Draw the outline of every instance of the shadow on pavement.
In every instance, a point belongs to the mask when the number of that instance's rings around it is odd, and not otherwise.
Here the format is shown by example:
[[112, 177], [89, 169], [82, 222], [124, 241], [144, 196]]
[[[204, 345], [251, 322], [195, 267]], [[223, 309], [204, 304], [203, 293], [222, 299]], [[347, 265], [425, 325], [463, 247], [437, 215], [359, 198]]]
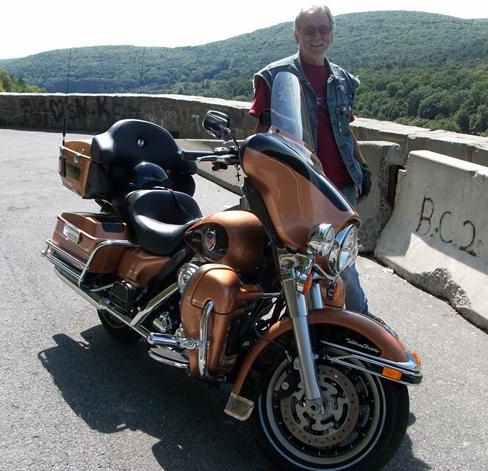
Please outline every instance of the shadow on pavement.
[[[127, 429], [141, 431], [159, 440], [152, 448], [155, 459], [166, 471], [207, 470], [226, 470], [232, 467], [233, 471], [269, 471], [273, 469], [258, 450], [251, 435], [250, 424], [237, 422], [223, 413], [230, 387], [215, 389], [200, 381], [187, 377], [185, 373], [160, 364], [148, 358], [142, 341], [129, 345], [118, 344], [111, 340], [100, 325], [81, 332], [84, 342], [79, 342], [62, 333], [52, 337], [57, 345], [38, 354], [39, 358], [70, 407], [91, 428], [102, 433], [114, 433]], [[413, 456], [411, 441], [407, 434], [395, 458], [384, 470], [391, 471], [397, 470], [424, 471], [432, 468]]]
[[125, 429], [138, 430], [157, 438], [159, 442], [152, 447], [157, 462], [167, 471], [206, 470], [224, 470], [232, 466], [233, 471], [255, 470], [270, 471], [271, 467], [255, 446], [249, 424], [236, 421], [224, 414], [223, 410], [230, 391], [228, 387], [217, 389], [209, 387], [206, 383], [187, 377], [184, 372], [160, 364], [148, 358], [142, 341], [128, 346], [113, 342], [100, 325], [80, 333], [86, 342], [78, 342], [63, 334], [53, 336], [57, 346], [40, 352], [38, 356], [46, 370], [51, 374], [64, 399], [74, 412], [86, 422], [89, 427], [102, 433], [115, 433]]

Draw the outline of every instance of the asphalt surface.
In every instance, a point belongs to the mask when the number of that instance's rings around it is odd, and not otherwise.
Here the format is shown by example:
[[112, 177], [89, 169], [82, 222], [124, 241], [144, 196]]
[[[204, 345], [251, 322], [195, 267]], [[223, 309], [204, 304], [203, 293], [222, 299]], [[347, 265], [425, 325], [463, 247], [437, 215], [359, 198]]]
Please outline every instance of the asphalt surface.
[[[0, 333], [0, 470], [75, 470], [214, 471], [272, 471], [252, 440], [249, 424], [235, 421], [223, 413], [229, 389], [216, 390], [148, 358], [142, 343], [126, 346], [114, 343], [104, 331], [93, 308], [59, 281], [49, 263], [39, 255], [44, 240], [51, 235], [58, 214], [64, 211], [95, 209], [94, 203], [82, 200], [61, 185], [56, 171], [60, 134], [0, 129], [0, 291], [3, 302]], [[411, 388], [411, 411], [408, 432], [396, 456], [385, 469], [389, 471], [458, 470], [488, 471], [488, 335], [470, 324], [444, 302], [420, 291], [372, 260], [361, 258], [358, 265], [372, 311], [395, 327], [407, 345], [422, 355], [425, 379], [420, 386]], [[196, 197], [205, 213], [234, 204], [237, 197], [198, 177]]]

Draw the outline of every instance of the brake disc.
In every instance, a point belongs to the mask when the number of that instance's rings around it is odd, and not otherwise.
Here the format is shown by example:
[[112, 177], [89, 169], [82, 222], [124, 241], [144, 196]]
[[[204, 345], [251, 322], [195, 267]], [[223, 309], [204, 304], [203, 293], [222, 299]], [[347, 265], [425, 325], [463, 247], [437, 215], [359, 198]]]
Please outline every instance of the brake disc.
[[[298, 383], [298, 388], [290, 395], [281, 399], [280, 404], [280, 410], [284, 421], [287, 428], [297, 439], [306, 444], [318, 448], [329, 447], [341, 442], [349, 436], [356, 427], [359, 415], [359, 397], [353, 384], [349, 378], [339, 370], [333, 367], [319, 364], [317, 368], [318, 372], [318, 381], [325, 407], [324, 413], [312, 416], [308, 412], [304, 404], [304, 397], [305, 393], [302, 382]], [[282, 388], [286, 390], [286, 374], [280, 378]]]

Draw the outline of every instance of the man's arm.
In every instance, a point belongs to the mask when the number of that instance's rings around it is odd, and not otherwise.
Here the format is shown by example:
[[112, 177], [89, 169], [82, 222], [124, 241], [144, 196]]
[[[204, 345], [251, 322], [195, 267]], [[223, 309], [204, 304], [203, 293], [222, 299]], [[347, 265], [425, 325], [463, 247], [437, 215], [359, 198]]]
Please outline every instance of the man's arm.
[[353, 131], [351, 131], [354, 147], [354, 156], [356, 159], [361, 165], [366, 164], [366, 162], [362, 154], [358, 144], [357, 140], [352, 132]]
[[256, 87], [254, 95], [249, 112], [250, 115], [258, 119], [255, 129], [255, 133], [266, 132], [269, 126], [269, 123], [265, 122], [270, 120], [268, 119], [262, 119], [266, 117], [263, 116], [270, 107], [271, 97], [271, 93], [267, 85], [263, 80], [258, 77], [256, 80]]
[[357, 140], [352, 132], [351, 133], [352, 137], [354, 146], [354, 156], [359, 163], [360, 164], [363, 176], [362, 183], [360, 191], [359, 200], [360, 201], [368, 196], [371, 188], [371, 173], [359, 147]]

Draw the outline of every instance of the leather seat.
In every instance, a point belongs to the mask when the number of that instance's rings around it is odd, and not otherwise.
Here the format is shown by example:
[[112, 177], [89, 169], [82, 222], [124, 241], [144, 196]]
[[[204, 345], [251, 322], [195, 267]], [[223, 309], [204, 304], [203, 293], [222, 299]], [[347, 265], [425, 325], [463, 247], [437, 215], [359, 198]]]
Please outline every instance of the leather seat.
[[163, 256], [171, 255], [181, 244], [186, 230], [197, 220], [203, 216], [196, 201], [186, 193], [165, 189], [150, 189], [148, 190], [138, 190], [129, 194], [126, 200], [130, 224], [141, 247], [152, 254]]

